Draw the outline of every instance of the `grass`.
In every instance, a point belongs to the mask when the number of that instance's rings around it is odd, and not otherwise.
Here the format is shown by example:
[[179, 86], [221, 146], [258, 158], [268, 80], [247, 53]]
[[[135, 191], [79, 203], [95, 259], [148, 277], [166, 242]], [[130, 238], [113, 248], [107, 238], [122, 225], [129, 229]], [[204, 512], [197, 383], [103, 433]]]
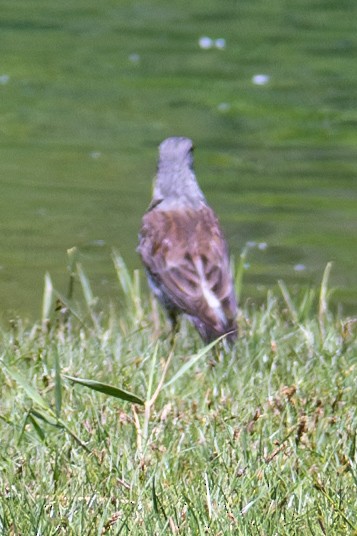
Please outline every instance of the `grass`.
[[[76, 264], [76, 250], [69, 251], [70, 282], [67, 297], [60, 296], [53, 287], [50, 275], [46, 275], [41, 323], [27, 327], [18, 319], [1, 333], [0, 472], [0, 533], [6, 535], [196, 534], [281, 535], [304, 534], [357, 534], [356, 381], [356, 318], [341, 319], [328, 308], [328, 265], [320, 289], [313, 289], [298, 299], [291, 296], [287, 287], [280, 282], [281, 295], [268, 294], [264, 305], [243, 304], [239, 318], [240, 336], [235, 348], [228, 353], [221, 343], [204, 347], [191, 327], [184, 322], [172, 346], [167, 324], [156, 304], [141, 291], [138, 273], [129, 274], [119, 254], [113, 254], [122, 296], [120, 311], [110, 307], [103, 313], [81, 266]], [[80, 285], [84, 298], [81, 308], [73, 302], [73, 287]], [[241, 295], [243, 255], [237, 270], [237, 290]]]

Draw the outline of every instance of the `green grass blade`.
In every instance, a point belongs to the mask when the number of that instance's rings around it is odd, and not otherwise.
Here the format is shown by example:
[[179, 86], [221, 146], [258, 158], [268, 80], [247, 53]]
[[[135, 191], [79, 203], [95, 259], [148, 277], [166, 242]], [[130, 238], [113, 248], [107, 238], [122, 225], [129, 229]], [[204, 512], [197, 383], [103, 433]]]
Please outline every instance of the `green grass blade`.
[[144, 405], [144, 401], [140, 398], [134, 394], [127, 391], [108, 384], [107, 384], [94, 380], [79, 378], [67, 375], [64, 375], [64, 377], [74, 382], [87, 387], [91, 389], [113, 397], [134, 403]]
[[241, 252], [239, 261], [236, 267], [235, 282], [235, 288], [237, 296], [238, 302], [240, 301], [240, 297], [242, 292], [242, 288], [243, 278], [245, 267], [247, 257], [248, 247], [245, 247]]
[[92, 308], [96, 301], [92, 292], [90, 284], [88, 279], [86, 276], [80, 263], [77, 263], [76, 268], [77, 266], [77, 271], [82, 289], [86, 304], [89, 310]]
[[78, 250], [77, 247], [72, 247], [67, 250], [68, 262], [67, 268], [69, 273], [74, 275], [75, 273], [75, 269], [77, 261], [78, 254]]
[[143, 310], [141, 300], [141, 291], [140, 278], [140, 274], [139, 270], [134, 270], [133, 277], [133, 294], [132, 298], [134, 302], [135, 308], [135, 312], [138, 319], [141, 319], [143, 315]]
[[77, 271], [79, 278], [84, 297], [88, 311], [93, 323], [94, 327], [98, 330], [100, 326], [99, 325], [99, 320], [94, 308], [97, 302], [97, 298], [94, 297], [89, 281], [82, 268], [81, 264], [77, 262]]
[[34, 417], [34, 416], [30, 414], [28, 418], [29, 422], [33, 425], [34, 429], [42, 442], [46, 441], [45, 440], [45, 433], [42, 428]]
[[60, 416], [62, 404], [62, 393], [61, 372], [58, 353], [57, 347], [54, 351], [55, 376], [55, 403], [56, 417], [59, 418]]
[[325, 321], [328, 310], [328, 302], [327, 298], [328, 290], [328, 283], [332, 266], [331, 262], [327, 263], [327, 264], [323, 274], [320, 291], [319, 302], [319, 318], [320, 332], [323, 339], [325, 335]]
[[133, 293], [133, 284], [129, 273], [125, 263], [123, 259], [117, 250], [113, 250], [112, 255], [113, 260], [118, 279], [120, 283], [121, 288], [128, 300], [129, 297], [129, 303], [132, 299]]
[[42, 326], [45, 330], [49, 321], [53, 299], [53, 288], [52, 281], [50, 275], [46, 272], [44, 280], [45, 280], [44, 292], [43, 292], [42, 315]]
[[278, 283], [279, 286], [286, 304], [290, 313], [291, 318], [295, 324], [298, 322], [298, 314], [296, 309], [294, 305], [289, 292], [285, 284], [282, 280], [279, 280]]
[[[37, 410], [31, 409], [29, 413], [28, 412], [28, 417], [34, 425], [34, 417], [39, 420], [43, 421], [48, 424], [57, 428], [63, 429], [67, 433], [88, 453], [91, 452], [84, 442], [78, 437], [78, 435], [73, 432], [64, 421], [60, 418], [56, 419]], [[36, 420], [37, 426], [38, 424]]]
[[82, 318], [81, 314], [75, 309], [74, 308], [67, 298], [64, 297], [61, 293], [54, 289], [54, 293], [56, 297], [70, 313], [74, 318], [76, 318], [84, 327], [85, 323], [84, 318]]
[[52, 414], [52, 411], [49, 405], [46, 401], [33, 386], [29, 384], [22, 374], [12, 369], [7, 367], [3, 362], [2, 364], [8, 376], [9, 376], [23, 389], [31, 400], [40, 407], [45, 410]]
[[223, 336], [209, 344], [203, 348], [196, 354], [192, 356], [190, 360], [186, 362], [170, 380], [163, 385], [163, 389], [173, 384], [191, 368], [211, 350], [218, 342], [222, 340], [226, 336]]
[[37, 418], [38, 419], [43, 421], [48, 424], [52, 426], [58, 427], [58, 420], [51, 417], [39, 411], [32, 408], [29, 413], [29, 415]]
[[157, 358], [159, 346], [158, 342], [155, 346], [153, 354], [152, 359], [149, 378], [147, 391], [147, 395], [146, 397], [147, 401], [149, 401], [152, 395], [153, 385], [154, 376], [156, 368]]
[[155, 486], [155, 477], [154, 475], [152, 482], [152, 499], [154, 512], [158, 515], [160, 515], [158, 503]]
[[74, 287], [75, 273], [75, 268], [77, 260], [78, 255], [78, 251], [76, 247], [73, 247], [67, 250], [68, 261], [68, 265], [67, 267], [69, 274], [69, 283], [68, 287], [67, 296], [68, 300], [71, 300], [73, 296]]

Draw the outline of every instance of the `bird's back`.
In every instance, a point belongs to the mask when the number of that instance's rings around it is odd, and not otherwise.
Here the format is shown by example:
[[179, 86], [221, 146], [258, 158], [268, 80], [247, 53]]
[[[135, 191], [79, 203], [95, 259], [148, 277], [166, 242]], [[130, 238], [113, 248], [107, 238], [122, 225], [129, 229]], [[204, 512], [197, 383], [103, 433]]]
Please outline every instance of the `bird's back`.
[[166, 307], [187, 314], [204, 340], [209, 341], [229, 332], [229, 340], [235, 340], [237, 329], [236, 319], [237, 308], [229, 262], [227, 246], [214, 212], [203, 202], [198, 209], [161, 210], [160, 205], [146, 213], [143, 219], [138, 250], [158, 297]]

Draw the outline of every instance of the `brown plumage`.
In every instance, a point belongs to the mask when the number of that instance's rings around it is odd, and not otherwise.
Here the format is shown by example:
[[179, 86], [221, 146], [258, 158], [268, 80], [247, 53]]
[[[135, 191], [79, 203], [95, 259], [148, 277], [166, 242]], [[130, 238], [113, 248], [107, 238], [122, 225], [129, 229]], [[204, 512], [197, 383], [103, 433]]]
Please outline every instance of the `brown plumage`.
[[229, 262], [228, 250], [216, 216], [207, 203], [197, 183], [192, 168], [192, 142], [186, 138], [169, 138], [161, 144], [157, 178], [152, 202], [142, 221], [138, 251], [144, 264], [150, 285], [154, 293], [165, 308], [174, 325], [178, 314], [184, 313], [195, 326], [205, 342], [211, 341], [224, 334], [231, 343], [235, 340], [237, 333], [237, 308]]

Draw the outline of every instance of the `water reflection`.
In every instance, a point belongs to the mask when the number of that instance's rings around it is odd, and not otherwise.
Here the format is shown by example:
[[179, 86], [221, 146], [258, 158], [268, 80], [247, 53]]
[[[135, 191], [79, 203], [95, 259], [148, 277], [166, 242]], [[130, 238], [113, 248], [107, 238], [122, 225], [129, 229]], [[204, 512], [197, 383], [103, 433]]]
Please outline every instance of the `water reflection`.
[[78, 245], [82, 265], [104, 301], [116, 295], [116, 282], [111, 260], [111, 247], [117, 247], [131, 268], [140, 266], [135, 251], [139, 221], [150, 199], [158, 142], [170, 135], [192, 136], [196, 146], [196, 172], [209, 201], [219, 215], [236, 259], [248, 242], [258, 244], [249, 246], [243, 299], [261, 295], [280, 278], [298, 286], [319, 284], [326, 262], [333, 260], [332, 283], [342, 289], [334, 296], [351, 312], [357, 298], [356, 187], [356, 147], [354, 30], [348, 3], [312, 4], [307, 0], [283, 10], [276, 2], [242, 2], [225, 5], [217, 0], [197, 1], [183, 7], [162, 1], [141, 4], [101, 4], [88, 0], [85, 7], [70, 5], [53, 14], [53, 7], [33, 0], [26, 13], [14, 2], [1, 12], [2, 62], [0, 77], [0, 154], [1, 176], [0, 215], [0, 287], [3, 315], [6, 319], [10, 310], [34, 317], [39, 315], [44, 274], [48, 270], [60, 290], [67, 288], [66, 249]]

